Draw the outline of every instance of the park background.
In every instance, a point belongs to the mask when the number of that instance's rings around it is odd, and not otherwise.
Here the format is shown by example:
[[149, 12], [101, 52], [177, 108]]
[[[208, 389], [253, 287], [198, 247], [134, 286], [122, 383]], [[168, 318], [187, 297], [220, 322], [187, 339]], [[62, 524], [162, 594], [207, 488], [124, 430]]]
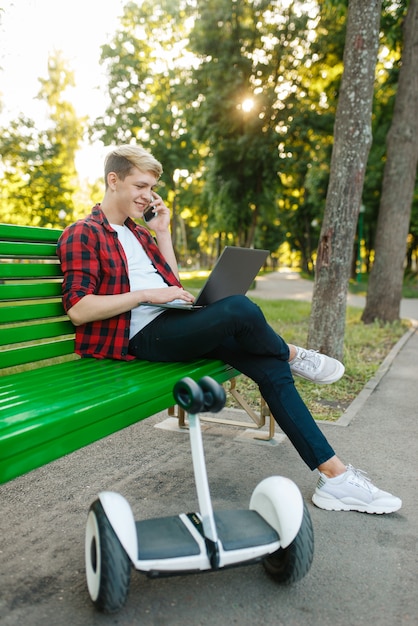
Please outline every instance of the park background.
[[[313, 280], [317, 269], [312, 308], [305, 309], [301, 318], [293, 311], [267, 310], [268, 320], [290, 339], [313, 346], [346, 361], [348, 382], [355, 382], [339, 403], [331, 399], [341, 409], [355, 395], [405, 329], [399, 318], [400, 297], [417, 296], [418, 206], [417, 164], [418, 158], [417, 0], [365, 2], [274, 0], [201, 0], [122, 2], [56, 3], [46, 0], [0, 2], [1, 57], [0, 110], [0, 222], [61, 228], [86, 215], [103, 194], [102, 159], [112, 145], [135, 142], [147, 148], [163, 163], [164, 171], [158, 190], [172, 209], [172, 236], [186, 287], [197, 288], [225, 245], [254, 246], [271, 250], [266, 272], [288, 267]], [[375, 295], [362, 315], [346, 313], [346, 291]], [[331, 262], [324, 264], [324, 245], [332, 232]], [[382, 232], [380, 249], [376, 244], [380, 218]], [[370, 271], [375, 268], [376, 279], [369, 288]], [[318, 270], [318, 249], [321, 253], [321, 276]], [[344, 182], [335, 194], [335, 180]], [[295, 332], [286, 324], [289, 317]]]
[[[208, 266], [225, 243], [269, 248], [272, 263], [291, 263], [312, 274], [326, 199], [336, 110], [342, 73], [348, 3], [280, 0], [273, 2], [234, 2], [230, 0], [173, 2], [110, 2], [105, 12], [98, 2], [53, 3], [46, 0], [0, 3], [1, 53], [0, 88], [1, 126], [0, 218], [1, 222], [63, 227], [86, 214], [103, 193], [102, 162], [107, 148], [118, 143], [140, 142], [162, 162], [165, 170], [159, 190], [173, 208], [173, 237], [183, 265]], [[369, 272], [372, 260], [386, 149], [386, 137], [391, 124], [402, 56], [402, 28], [408, 2], [384, 1], [381, 9], [379, 47], [376, 61], [372, 122], [373, 139], [367, 164], [352, 263], [352, 276]], [[405, 263], [408, 271], [415, 271], [418, 240], [418, 189], [415, 185]], [[412, 101], [410, 115], [417, 114]]]

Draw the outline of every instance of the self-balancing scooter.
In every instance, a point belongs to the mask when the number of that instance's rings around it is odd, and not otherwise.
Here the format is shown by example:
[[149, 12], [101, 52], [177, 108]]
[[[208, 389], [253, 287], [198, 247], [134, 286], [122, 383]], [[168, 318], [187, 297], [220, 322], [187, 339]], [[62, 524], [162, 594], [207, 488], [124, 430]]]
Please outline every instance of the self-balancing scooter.
[[200, 572], [262, 561], [267, 572], [279, 583], [290, 584], [303, 578], [309, 570], [313, 559], [313, 531], [310, 516], [297, 486], [290, 479], [280, 476], [272, 476], [261, 481], [252, 492], [249, 509], [213, 511], [209, 490], [198, 411], [218, 412], [225, 406], [224, 388], [210, 377], [203, 377], [198, 383], [187, 377], [175, 384], [173, 392], [175, 400], [189, 415], [189, 427], [193, 466], [200, 512], [140, 521], [135, 521], [130, 506], [124, 497], [114, 492], [102, 492], [90, 508], [87, 521], [85, 544], [86, 578], [90, 598], [99, 610], [109, 613], [117, 611], [125, 603], [129, 589], [131, 567], [153, 577]]

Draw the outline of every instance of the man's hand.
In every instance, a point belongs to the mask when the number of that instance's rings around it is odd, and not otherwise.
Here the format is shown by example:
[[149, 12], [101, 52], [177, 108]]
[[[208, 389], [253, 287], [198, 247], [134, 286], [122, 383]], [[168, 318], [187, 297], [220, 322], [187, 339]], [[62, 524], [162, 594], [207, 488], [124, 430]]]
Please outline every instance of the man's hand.
[[68, 315], [75, 326], [98, 320], [103, 320], [120, 314], [133, 309], [142, 304], [148, 302], [156, 304], [163, 304], [171, 301], [175, 299], [180, 299], [188, 303], [193, 303], [195, 298], [192, 294], [177, 286], [170, 286], [172, 287], [132, 291], [117, 295], [101, 295], [89, 294], [80, 299], [73, 307], [68, 310]]
[[158, 234], [164, 233], [168, 231], [170, 226], [170, 211], [160, 196], [153, 191], [152, 196], [153, 198], [150, 203], [154, 208], [154, 217], [148, 222], [146, 222], [147, 227], [155, 231], [158, 239]]
[[195, 296], [189, 292], [177, 286], [170, 286], [170, 287], [158, 289], [141, 290], [138, 294], [140, 298], [138, 305], [148, 302], [154, 304], [164, 304], [176, 300], [181, 300], [187, 303], [193, 303], [195, 299]]

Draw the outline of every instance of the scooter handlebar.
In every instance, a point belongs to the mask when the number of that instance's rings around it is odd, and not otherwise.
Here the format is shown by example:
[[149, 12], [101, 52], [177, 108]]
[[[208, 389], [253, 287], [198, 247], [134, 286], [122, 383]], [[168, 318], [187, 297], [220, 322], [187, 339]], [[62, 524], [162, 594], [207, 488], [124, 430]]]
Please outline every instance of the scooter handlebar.
[[177, 382], [174, 387], [173, 392], [174, 397], [178, 405], [189, 413], [195, 414], [201, 411], [219, 412], [225, 406], [226, 398], [225, 390], [222, 386], [209, 376], [204, 376], [198, 383], [189, 377], [185, 377]]

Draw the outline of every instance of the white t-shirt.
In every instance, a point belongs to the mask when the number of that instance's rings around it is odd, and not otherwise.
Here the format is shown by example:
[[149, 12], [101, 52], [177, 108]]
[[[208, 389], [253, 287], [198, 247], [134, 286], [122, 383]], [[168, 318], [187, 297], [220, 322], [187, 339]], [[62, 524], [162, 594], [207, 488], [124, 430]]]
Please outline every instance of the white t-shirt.
[[[124, 225], [111, 224], [111, 227], [117, 232], [119, 241], [124, 249], [128, 264], [128, 274], [130, 285], [130, 291], [157, 288], [164, 288], [168, 287], [162, 277], [157, 271], [141, 245], [129, 228]], [[130, 335], [130, 339], [165, 310], [141, 305], [131, 310]]]

